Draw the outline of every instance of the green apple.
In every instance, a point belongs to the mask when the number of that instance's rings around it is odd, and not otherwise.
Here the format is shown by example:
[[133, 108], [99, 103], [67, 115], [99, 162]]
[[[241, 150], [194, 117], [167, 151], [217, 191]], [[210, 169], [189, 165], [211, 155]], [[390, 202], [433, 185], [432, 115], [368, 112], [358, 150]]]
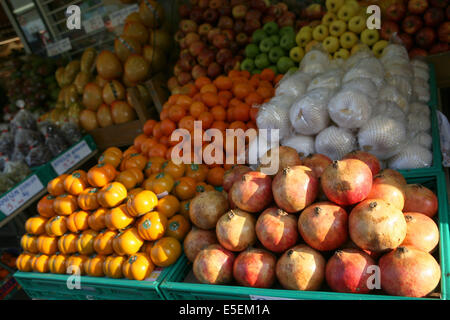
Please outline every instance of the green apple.
[[315, 40], [319, 41], [323, 41], [328, 35], [328, 27], [324, 25], [317, 25], [313, 30], [313, 31], [312, 35]]
[[288, 72], [287, 73], [291, 74], [297, 71], [298, 71], [298, 67], [294, 67], [296, 66], [289, 68]]
[[336, 20], [332, 22], [331, 22], [329, 26], [329, 32], [331, 36], [339, 37], [341, 35], [345, 32], [347, 28], [347, 24], [344, 21]]
[[267, 34], [263, 29], [259, 29], [255, 31], [254, 31], [252, 35], [252, 42], [254, 43], [258, 43], [264, 39], [267, 38], [268, 35]]
[[350, 54], [349, 50], [342, 48], [341, 48], [335, 52], [333, 56], [334, 59], [347, 59], [350, 55]]
[[359, 43], [355, 45], [351, 50], [351, 55], [352, 55], [361, 50], [370, 50], [369, 46], [363, 43]]
[[275, 65], [271, 65], [266, 68], [271, 69], [273, 70], [275, 74], [279, 74], [280, 73], [278, 69]]
[[262, 69], [253, 69], [250, 73], [252, 74], [250, 75], [260, 74], [262, 71]]
[[328, 12], [334, 12], [336, 13], [344, 4], [344, 0], [326, 0], [325, 5], [326, 7]]
[[290, 68], [295, 66], [294, 62], [289, 58], [284, 56], [279, 59], [277, 63], [277, 69], [278, 69], [280, 73], [285, 74]]
[[269, 37], [271, 40], [272, 38], [272, 40], [276, 46], [280, 44], [280, 39], [281, 39], [280, 35], [273, 35]]
[[356, 15], [357, 11], [357, 10], [355, 7], [355, 6], [348, 4], [344, 4], [338, 11], [337, 15], [339, 19], [346, 22], [349, 21], [352, 17]]
[[351, 18], [348, 23], [348, 29], [353, 32], [358, 34], [362, 32], [366, 27], [366, 20], [363, 16], [359, 15], [358, 15]]
[[286, 27], [282, 27], [279, 31], [279, 34], [281, 37], [285, 35], [286, 34], [292, 34], [295, 38], [295, 32], [293, 27], [289, 26], [284, 26]]
[[295, 38], [293, 34], [287, 34], [283, 36], [282, 36], [280, 40], [280, 45], [283, 49], [288, 50], [289, 50], [295, 46]]
[[271, 48], [268, 54], [268, 55], [270, 62], [275, 63], [283, 56], [285, 55], [285, 53], [283, 49], [279, 46], [277, 46], [272, 48]]
[[303, 26], [297, 34], [295, 39], [298, 46], [303, 47], [312, 40], [312, 28], [309, 26]]
[[382, 56], [383, 52], [385, 47], [389, 44], [388, 41], [384, 40], [380, 40], [373, 45], [372, 50], [376, 57], [379, 58]]
[[247, 45], [245, 49], [245, 56], [249, 58], [254, 58], [260, 53], [259, 49], [257, 45], [253, 43], [251, 43]]
[[375, 44], [379, 39], [379, 35], [378, 30], [374, 29], [370, 30], [371, 29], [365, 29], [360, 35], [360, 37], [361, 41], [369, 46], [371, 46]]
[[333, 21], [337, 20], [337, 17], [335, 13], [331, 12], [327, 12], [322, 18], [321, 24], [322, 23], [324, 25], [329, 26]]
[[260, 51], [263, 52], [267, 53], [269, 52], [271, 48], [275, 46], [275, 44], [271, 38], [265, 38], [260, 42], [259, 47]]
[[355, 33], [348, 31], [346, 32], [345, 32], [340, 36], [339, 41], [342, 48], [349, 49], [351, 48], [357, 43], [358, 39], [357, 35]]
[[273, 21], [271, 21], [264, 24], [263, 29], [268, 35], [273, 35], [278, 33], [279, 28], [277, 23]]
[[339, 42], [338, 38], [333, 36], [328, 36], [330, 37], [325, 38], [322, 44], [325, 50], [329, 53], [333, 53], [338, 50], [339, 46]]
[[241, 69], [241, 70], [245, 70], [250, 72], [250, 71], [254, 69], [255, 65], [253, 60], [249, 58], [247, 58], [243, 60], [240, 65]]
[[259, 69], [263, 69], [267, 67], [270, 63], [267, 53], [261, 53], [257, 55], [254, 60], [255, 67]]
[[289, 53], [289, 57], [295, 62], [301, 62], [302, 58], [303, 58], [305, 53], [303, 49], [303, 48], [297, 46], [293, 48], [292, 48]]

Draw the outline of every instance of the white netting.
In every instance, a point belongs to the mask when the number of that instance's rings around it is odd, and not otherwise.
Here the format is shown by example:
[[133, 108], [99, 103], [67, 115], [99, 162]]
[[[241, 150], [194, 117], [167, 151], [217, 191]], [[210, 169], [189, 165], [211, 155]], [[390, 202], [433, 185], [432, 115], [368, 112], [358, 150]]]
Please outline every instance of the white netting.
[[380, 59], [380, 60], [383, 64], [387, 64], [390, 61], [404, 61], [408, 62], [409, 60], [408, 52], [407, 52], [406, 48], [402, 45], [392, 43], [390, 44], [384, 48], [383, 53]]
[[409, 112], [412, 113], [416, 113], [429, 118], [430, 114], [430, 110], [428, 106], [425, 104], [421, 102], [411, 102], [409, 106]]
[[328, 103], [328, 110], [332, 120], [341, 127], [351, 129], [355, 129], [360, 127], [367, 122], [371, 115], [372, 107], [366, 95], [358, 90], [350, 90], [342, 90], [335, 95]]
[[414, 75], [415, 78], [419, 78], [423, 80], [428, 82], [429, 78], [429, 71], [428, 66], [425, 68], [421, 66], [417, 65], [413, 65], [413, 69]]
[[379, 89], [384, 83], [383, 76], [384, 78], [384, 70], [382, 65], [377, 58], [372, 57], [370, 58], [365, 58], [356, 63], [352, 68], [347, 71], [343, 78], [342, 82], [345, 83], [357, 78], [367, 78], [372, 80]]
[[412, 66], [407, 62], [397, 62], [391, 61], [386, 64], [385, 65], [385, 75], [386, 77], [397, 76], [403, 76], [408, 78], [408, 80], [412, 80], [414, 77], [414, 72]]
[[356, 78], [347, 82], [342, 85], [342, 90], [347, 90], [345, 89], [354, 90], [358, 90], [362, 92], [368, 96], [371, 100], [373, 100], [377, 99], [378, 95], [378, 90], [376, 86], [373, 81], [368, 78]]
[[315, 145], [315, 149], [317, 153], [323, 154], [327, 156], [333, 160], [339, 160], [348, 153], [356, 149], [356, 139], [354, 135], [347, 129], [341, 128], [334, 126], [330, 126], [322, 131], [316, 136]]
[[411, 132], [409, 133], [410, 141], [413, 144], [418, 144], [428, 149], [429, 150], [431, 150], [432, 146], [432, 137], [429, 133], [425, 132]]
[[426, 62], [419, 59], [412, 59], [410, 62], [413, 68], [420, 68], [426, 70], [427, 72], [429, 71], [429, 67], [427, 63]]
[[303, 73], [298, 71], [287, 77], [283, 77], [279, 83], [275, 91], [275, 96], [284, 95], [291, 95], [295, 97], [298, 97], [302, 95], [306, 92], [306, 89], [311, 78], [311, 76], [307, 73]]
[[300, 157], [305, 157], [311, 154], [315, 154], [315, 141], [314, 137], [303, 135], [293, 135], [283, 140], [281, 144], [283, 146], [287, 146], [293, 148], [299, 153]]
[[428, 150], [422, 146], [417, 144], [410, 144], [404, 148], [396, 155], [389, 160], [389, 167], [396, 170], [420, 168], [429, 167], [432, 165], [432, 153]]
[[294, 97], [286, 95], [281, 95], [273, 98], [268, 102], [260, 106], [260, 109], [257, 116], [256, 121], [257, 125], [259, 129], [278, 129], [280, 138], [281, 139], [289, 135], [291, 128], [289, 117], [289, 111], [293, 101]]
[[426, 132], [430, 130], [431, 126], [430, 118], [417, 113], [410, 113], [407, 118], [408, 123], [407, 124], [407, 130], [411, 132], [417, 132], [424, 131]]
[[314, 77], [309, 84], [307, 90], [308, 92], [315, 89], [320, 88], [326, 88], [332, 90], [336, 89], [337, 88], [341, 85], [341, 80], [343, 73], [343, 71], [339, 69], [334, 69], [329, 71], [322, 74], [320, 74]]
[[369, 120], [364, 126], [360, 128], [358, 135], [358, 140], [360, 148], [364, 151], [370, 152], [382, 160], [388, 159], [397, 153], [402, 144], [404, 144], [406, 139], [406, 132], [405, 125], [400, 122], [383, 115], [379, 115]]
[[348, 70], [352, 68], [358, 63], [362, 60], [366, 58], [369, 58], [374, 56], [373, 52], [368, 48], [367, 49], [363, 49], [359, 51], [352, 55], [345, 61], [344, 66], [345, 69]]
[[381, 101], [376, 104], [378, 108], [374, 108], [375, 112], [374, 111], [373, 115], [383, 115], [398, 121], [402, 123], [406, 123], [406, 115], [403, 111], [396, 103], [389, 101]]
[[303, 72], [310, 73], [308, 74], [315, 75], [321, 73], [328, 69], [330, 61], [328, 54], [323, 51], [316, 49], [314, 49], [305, 54], [300, 64], [299, 70]]
[[430, 100], [430, 91], [429, 87], [428, 82], [421, 78], [414, 78], [413, 85], [413, 93], [416, 98], [420, 101], [426, 103]]
[[410, 78], [404, 76], [398, 75], [393, 75], [391, 76], [387, 76], [386, 79], [387, 84], [389, 84], [393, 86], [404, 96], [405, 96], [409, 102], [413, 93], [412, 82]]
[[408, 102], [407, 98], [396, 88], [387, 84], [380, 89], [379, 96], [379, 100], [381, 101], [385, 100], [386, 101], [390, 101], [395, 103], [406, 113], [407, 113], [409, 109]]

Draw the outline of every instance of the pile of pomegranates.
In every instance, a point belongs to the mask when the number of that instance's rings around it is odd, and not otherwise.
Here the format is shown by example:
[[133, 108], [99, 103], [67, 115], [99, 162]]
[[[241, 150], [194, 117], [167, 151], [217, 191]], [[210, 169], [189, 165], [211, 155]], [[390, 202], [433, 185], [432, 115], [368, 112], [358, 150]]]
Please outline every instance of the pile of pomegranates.
[[439, 243], [439, 230], [435, 220], [438, 208], [438, 200], [433, 191], [421, 185], [408, 184], [400, 173], [391, 169], [382, 170], [378, 159], [369, 153], [360, 151], [351, 153], [339, 161], [332, 161], [323, 155], [317, 154], [302, 159], [286, 146], [278, 150], [283, 167], [273, 177], [241, 165], [231, 168], [224, 176], [224, 192], [215, 191], [205, 192], [193, 200], [190, 209], [190, 216], [195, 227], [186, 238], [184, 244], [185, 254], [193, 264], [193, 272], [199, 282], [207, 284], [235, 284], [248, 287], [269, 288], [283, 288], [291, 290], [330, 290], [335, 292], [364, 294], [376, 291], [399, 296], [424, 297], [433, 292], [439, 284], [441, 275], [440, 266], [433, 255]]

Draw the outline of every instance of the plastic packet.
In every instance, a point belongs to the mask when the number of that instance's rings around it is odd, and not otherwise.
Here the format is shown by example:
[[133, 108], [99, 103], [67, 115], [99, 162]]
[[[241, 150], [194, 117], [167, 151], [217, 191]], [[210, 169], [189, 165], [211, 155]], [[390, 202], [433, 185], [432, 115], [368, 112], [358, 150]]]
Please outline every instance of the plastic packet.
[[413, 93], [412, 81], [407, 77], [399, 75], [394, 75], [385, 77], [387, 84], [389, 84], [393, 86], [404, 96], [405, 96], [408, 101], [410, 101]]
[[76, 143], [81, 140], [83, 136], [82, 135], [80, 130], [78, 126], [72, 122], [64, 122], [61, 126], [61, 131], [65, 140], [70, 144], [68, 145], [72, 145]]
[[370, 102], [366, 95], [362, 92], [354, 89], [352, 90], [346, 89], [338, 92], [328, 103], [328, 109], [331, 119], [342, 128], [355, 129], [359, 128], [367, 122], [371, 115], [372, 107]]
[[425, 104], [417, 101], [415, 102], [410, 103], [409, 108], [409, 112], [411, 113], [415, 113], [419, 114], [423, 116], [429, 117], [430, 115], [430, 108]]
[[343, 84], [357, 78], [367, 78], [373, 81], [378, 89], [382, 86], [384, 82], [384, 69], [382, 65], [377, 58], [372, 57], [370, 58], [365, 58], [361, 60], [357, 63], [350, 69], [346, 72], [342, 80]]
[[407, 98], [395, 87], [389, 85], [385, 85], [380, 89], [379, 94], [379, 100], [382, 101], [390, 101], [396, 103], [406, 114], [409, 110], [409, 107]]
[[333, 160], [339, 160], [348, 153], [356, 149], [356, 139], [354, 135], [348, 129], [340, 128], [334, 126], [330, 126], [322, 131], [316, 136], [315, 141], [315, 149], [317, 153], [323, 154], [327, 156]]
[[312, 79], [307, 88], [307, 92], [319, 88], [324, 88], [332, 90], [337, 89], [341, 84], [341, 79], [343, 75], [343, 71], [339, 69], [334, 69], [318, 75], [317, 75]]
[[15, 183], [9, 176], [9, 175], [4, 173], [0, 173], [0, 194], [6, 193], [8, 191], [15, 185]]
[[422, 115], [415, 113], [409, 113], [407, 117], [407, 122], [408, 120], [407, 126], [407, 130], [413, 132], [418, 132], [422, 131], [427, 132], [430, 130], [431, 126], [431, 122], [429, 117], [425, 117]]
[[45, 139], [45, 143], [54, 157], [55, 157], [68, 148], [69, 146], [63, 136], [61, 129], [56, 126], [56, 125], [46, 121], [38, 124], [39, 131], [42, 133]]
[[362, 150], [373, 154], [383, 161], [390, 158], [396, 154], [401, 146], [406, 142], [406, 129], [404, 123], [395, 120], [384, 115], [378, 115], [368, 121], [365, 125], [361, 127], [358, 133], [358, 141], [359, 145]]
[[4, 155], [5, 156], [10, 157], [13, 151], [14, 147], [14, 139], [12, 133], [8, 132], [3, 132], [0, 136], [0, 155]]
[[256, 120], [257, 125], [259, 129], [279, 129], [279, 138], [282, 139], [287, 136], [288, 136], [291, 130], [291, 126], [289, 120], [289, 111], [292, 104], [295, 98], [291, 96], [287, 95], [283, 95], [279, 96], [276, 96], [268, 102], [261, 105]]
[[300, 64], [299, 70], [308, 74], [315, 75], [323, 72], [329, 68], [330, 60], [328, 54], [322, 50], [314, 49], [305, 54]]
[[16, 147], [22, 154], [27, 155], [31, 147], [35, 147], [44, 143], [44, 141], [43, 137], [40, 133], [40, 132], [27, 129], [20, 128], [16, 131], [15, 135], [14, 140], [15, 149]]
[[36, 130], [37, 129], [36, 122], [35, 118], [33, 117], [32, 113], [24, 109], [22, 109], [17, 113], [11, 121], [10, 124], [11, 132], [15, 135], [17, 130], [20, 129]]
[[372, 116], [380, 115], [388, 117], [405, 124], [406, 122], [406, 115], [400, 107], [395, 103], [391, 101], [381, 101], [377, 103], [377, 107], [374, 112]]
[[356, 78], [354, 79], [349, 81], [343, 84], [341, 89], [344, 90], [358, 90], [362, 92], [366, 95], [373, 101], [377, 99], [378, 95], [378, 89], [375, 84], [371, 79], [367, 78]]
[[410, 63], [408, 62], [403, 62], [389, 61], [385, 66], [385, 75], [386, 77], [397, 76], [403, 76], [408, 78], [408, 80], [413, 80], [414, 76], [414, 72], [412, 67]]
[[430, 167], [432, 164], [432, 155], [431, 151], [420, 145], [416, 144], [409, 144], [389, 160], [388, 164], [389, 168], [400, 170], [412, 169]]
[[415, 98], [421, 102], [425, 103], [429, 102], [430, 98], [430, 89], [428, 83], [428, 82], [421, 78], [414, 78], [413, 85], [413, 93]]
[[42, 165], [50, 161], [53, 157], [51, 152], [49, 148], [45, 145], [40, 145], [35, 147], [31, 147], [31, 148], [25, 159], [26, 164], [31, 167], [34, 167]]
[[366, 58], [369, 58], [374, 56], [373, 52], [368, 47], [358, 51], [347, 59], [344, 64], [344, 68], [347, 70], [349, 70], [362, 60]]
[[423, 132], [409, 131], [411, 132], [408, 132], [409, 141], [413, 144], [417, 144], [422, 146], [429, 150], [431, 150], [432, 146], [432, 137], [429, 133], [425, 132], [421, 131]]
[[405, 47], [405, 46], [399, 44], [391, 43], [384, 48], [382, 56], [381, 55], [380, 60], [383, 64], [387, 64], [390, 61], [397, 60], [395, 61], [400, 61], [400, 60], [408, 62], [409, 58], [408, 53]]
[[288, 77], [284, 76], [278, 84], [275, 91], [275, 96], [284, 95], [290, 95], [297, 98], [305, 93], [309, 82], [311, 79], [311, 75], [297, 71]]
[[31, 174], [31, 169], [27, 166], [25, 162], [21, 161], [7, 161], [5, 164], [4, 171], [3, 171], [14, 183], [15, 184], [23, 180], [30, 174]]
[[284, 139], [283, 140], [281, 144], [281, 145], [290, 147], [296, 150], [300, 157], [305, 157], [311, 154], [315, 154], [315, 141], [314, 137], [310, 136], [302, 135], [293, 135], [289, 137]]
[[289, 117], [290, 123], [296, 132], [305, 135], [314, 135], [326, 128], [329, 122], [329, 117], [327, 107], [329, 101], [332, 95], [332, 91], [325, 88], [319, 88], [311, 91], [293, 103], [289, 112]]

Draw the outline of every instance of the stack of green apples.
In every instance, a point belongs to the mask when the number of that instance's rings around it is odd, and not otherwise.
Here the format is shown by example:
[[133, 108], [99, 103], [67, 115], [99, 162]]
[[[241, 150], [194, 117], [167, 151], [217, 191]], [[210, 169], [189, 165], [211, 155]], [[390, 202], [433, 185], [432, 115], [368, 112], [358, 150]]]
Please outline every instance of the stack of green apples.
[[263, 28], [256, 30], [252, 35], [252, 42], [246, 46], [245, 51], [246, 58], [241, 62], [241, 70], [246, 70], [252, 73], [252, 74], [259, 73], [266, 68], [272, 68], [276, 74], [284, 74], [291, 69], [296, 70], [296, 62], [300, 62], [302, 57], [293, 54], [292, 50], [295, 46], [295, 38], [296, 36], [293, 27], [287, 26], [280, 28], [276, 22], [272, 21], [264, 24]]
[[389, 43], [385, 40], [381, 40], [377, 29], [367, 29], [367, 20], [366, 7], [361, 7], [356, 0], [326, 0], [326, 7], [327, 11], [318, 25], [310, 25], [302, 27], [296, 36], [296, 41], [297, 47], [292, 50], [297, 51], [298, 55], [302, 55], [321, 43], [324, 50], [328, 52], [332, 58], [340, 58], [345, 59], [356, 52], [363, 48], [368, 48], [372, 50], [377, 57], [381, 56], [384, 49]]

